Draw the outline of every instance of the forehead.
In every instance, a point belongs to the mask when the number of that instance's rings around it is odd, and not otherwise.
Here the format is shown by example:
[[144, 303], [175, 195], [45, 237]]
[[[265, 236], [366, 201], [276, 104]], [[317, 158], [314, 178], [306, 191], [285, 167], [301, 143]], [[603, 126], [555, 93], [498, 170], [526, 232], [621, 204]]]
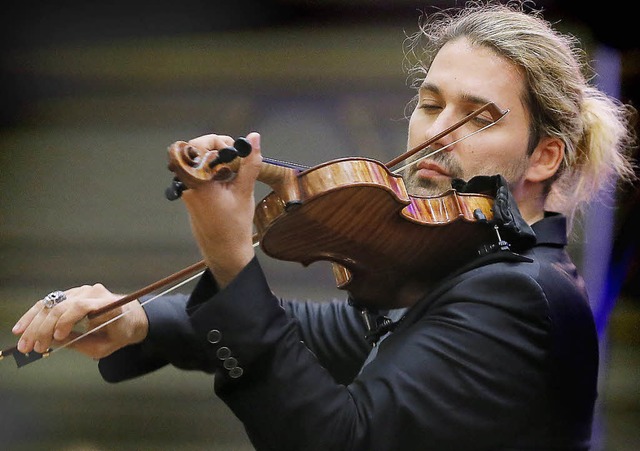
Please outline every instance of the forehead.
[[436, 91], [447, 100], [481, 99], [494, 102], [500, 107], [511, 109], [522, 108], [522, 100], [525, 86], [524, 77], [520, 68], [488, 47], [469, 44], [467, 39], [457, 39], [446, 44], [437, 54], [423, 82], [423, 86]]

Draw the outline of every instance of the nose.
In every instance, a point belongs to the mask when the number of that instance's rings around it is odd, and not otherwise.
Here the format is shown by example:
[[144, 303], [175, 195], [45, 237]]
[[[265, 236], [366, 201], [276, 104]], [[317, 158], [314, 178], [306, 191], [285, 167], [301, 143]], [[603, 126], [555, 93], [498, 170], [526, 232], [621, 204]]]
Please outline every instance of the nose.
[[425, 127], [424, 134], [425, 140], [434, 140], [430, 147], [437, 149], [447, 146], [454, 142], [457, 138], [461, 127], [452, 129], [461, 119], [458, 115], [454, 115], [452, 111], [445, 108], [436, 116], [429, 126]]

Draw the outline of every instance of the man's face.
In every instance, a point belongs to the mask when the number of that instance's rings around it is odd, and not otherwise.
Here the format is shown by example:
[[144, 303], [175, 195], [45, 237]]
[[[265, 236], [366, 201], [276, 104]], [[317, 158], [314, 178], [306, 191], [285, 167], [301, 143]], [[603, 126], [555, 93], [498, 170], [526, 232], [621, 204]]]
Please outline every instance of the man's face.
[[[409, 121], [408, 148], [413, 148], [450, 126], [488, 102], [494, 102], [501, 110], [511, 110], [502, 120], [493, 126], [455, 144], [439, 153], [408, 168], [404, 175], [404, 181], [410, 194], [417, 196], [437, 195], [451, 188], [451, 178], [468, 180], [477, 175], [491, 175], [502, 174], [510, 184], [517, 199], [518, 188], [524, 179], [528, 163], [527, 153], [529, 133], [529, 117], [521, 100], [524, 87], [523, 75], [515, 66], [486, 47], [472, 47], [465, 38], [447, 43], [437, 55], [419, 91], [419, 101]], [[495, 119], [487, 111], [431, 145], [430, 150], [436, 150], [491, 123]], [[424, 151], [418, 155], [423, 155], [429, 151]]]

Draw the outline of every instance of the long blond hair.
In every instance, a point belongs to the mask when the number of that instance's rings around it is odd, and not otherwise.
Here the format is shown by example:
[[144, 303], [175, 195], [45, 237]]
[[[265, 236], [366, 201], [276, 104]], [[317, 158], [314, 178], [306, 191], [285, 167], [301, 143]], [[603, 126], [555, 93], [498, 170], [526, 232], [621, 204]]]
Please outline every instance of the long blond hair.
[[635, 110], [590, 85], [584, 71], [589, 69], [584, 53], [573, 36], [559, 33], [536, 11], [528, 10], [528, 2], [515, 1], [505, 4], [490, 2], [470, 2], [462, 9], [442, 11], [424, 18], [419, 32], [409, 38], [407, 55], [411, 63], [410, 74], [416, 75], [418, 84], [427, 72], [438, 51], [449, 41], [465, 36], [472, 44], [488, 47], [523, 70], [526, 86], [523, 101], [528, 108], [531, 120], [529, 146], [531, 152], [541, 137], [559, 137], [566, 145], [564, 160], [555, 177], [549, 183], [545, 206], [547, 210], [559, 211], [571, 217], [582, 206], [593, 199], [605, 186], [617, 180], [631, 180], [635, 174], [628, 154], [635, 141], [634, 133], [629, 121]]

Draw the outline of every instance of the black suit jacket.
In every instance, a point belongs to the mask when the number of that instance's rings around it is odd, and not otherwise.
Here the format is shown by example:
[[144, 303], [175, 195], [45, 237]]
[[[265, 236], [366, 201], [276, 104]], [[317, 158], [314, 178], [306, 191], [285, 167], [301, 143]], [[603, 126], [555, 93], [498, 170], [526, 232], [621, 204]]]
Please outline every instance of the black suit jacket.
[[146, 306], [151, 328], [146, 342], [118, 351], [98, 364], [104, 379], [115, 382], [141, 375], [170, 363], [183, 369], [196, 369], [215, 374], [215, 391], [242, 422], [255, 447], [262, 450], [381, 450], [588, 449], [597, 378], [598, 355], [596, 333], [583, 284], [566, 253], [566, 228], [564, 216], [550, 215], [533, 226], [537, 242], [519, 255], [501, 251], [479, 259], [443, 282], [410, 310], [391, 312], [399, 322], [373, 349], [364, 337], [366, 331], [359, 311], [345, 302], [317, 303], [282, 302], [272, 294], [256, 259], [225, 289], [219, 292], [210, 274], [204, 275], [188, 301], [180, 299]]

